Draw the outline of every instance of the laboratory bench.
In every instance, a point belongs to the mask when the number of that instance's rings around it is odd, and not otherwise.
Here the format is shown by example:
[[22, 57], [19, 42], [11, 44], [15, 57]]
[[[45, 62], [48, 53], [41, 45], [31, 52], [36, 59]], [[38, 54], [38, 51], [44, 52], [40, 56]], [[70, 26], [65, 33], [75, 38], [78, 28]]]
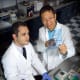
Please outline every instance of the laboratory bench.
[[[54, 69], [49, 72], [50, 77], [51, 75], [52, 80], [76, 80], [80, 80], [80, 56], [74, 56], [65, 60]], [[73, 78], [74, 79], [72, 79], [72, 78]]]

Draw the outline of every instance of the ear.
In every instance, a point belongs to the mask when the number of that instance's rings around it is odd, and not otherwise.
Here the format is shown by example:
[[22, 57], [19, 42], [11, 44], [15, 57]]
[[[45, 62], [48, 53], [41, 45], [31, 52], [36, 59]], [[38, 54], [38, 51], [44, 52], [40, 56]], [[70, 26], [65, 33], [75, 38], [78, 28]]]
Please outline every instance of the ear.
[[15, 40], [16, 39], [16, 35], [14, 34], [12, 34], [12, 38]]

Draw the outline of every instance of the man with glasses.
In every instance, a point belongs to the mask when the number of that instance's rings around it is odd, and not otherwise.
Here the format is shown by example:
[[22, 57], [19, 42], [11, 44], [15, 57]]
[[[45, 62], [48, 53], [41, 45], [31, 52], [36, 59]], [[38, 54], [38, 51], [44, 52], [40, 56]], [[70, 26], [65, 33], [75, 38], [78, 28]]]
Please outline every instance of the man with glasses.
[[56, 13], [55, 11], [51, 6], [47, 5], [45, 6], [43, 6], [40, 11], [40, 15], [42, 22], [44, 26], [42, 26], [39, 30], [39, 40], [38, 40], [36, 48], [37, 48], [37, 51], [41, 51], [42, 53], [43, 61], [42, 61], [45, 66], [48, 70], [50, 70], [56, 67], [63, 61], [67, 58], [71, 57], [75, 55], [75, 50], [72, 39], [71, 34], [69, 28], [64, 25], [59, 23], [56, 19]]

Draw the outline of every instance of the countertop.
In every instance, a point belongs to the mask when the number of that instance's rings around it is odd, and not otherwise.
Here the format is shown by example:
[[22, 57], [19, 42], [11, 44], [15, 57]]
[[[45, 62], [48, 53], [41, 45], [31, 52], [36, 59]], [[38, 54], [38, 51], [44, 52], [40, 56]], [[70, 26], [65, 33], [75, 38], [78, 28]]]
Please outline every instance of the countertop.
[[[52, 78], [52, 80], [55, 80], [53, 78], [60, 70], [63, 71], [67, 72], [67, 73], [71, 70], [78, 71], [79, 68], [80, 70], [80, 56], [74, 56], [65, 60], [58, 66], [54, 69], [49, 72], [49, 74]], [[77, 80], [77, 79], [76, 78], [76, 80]]]

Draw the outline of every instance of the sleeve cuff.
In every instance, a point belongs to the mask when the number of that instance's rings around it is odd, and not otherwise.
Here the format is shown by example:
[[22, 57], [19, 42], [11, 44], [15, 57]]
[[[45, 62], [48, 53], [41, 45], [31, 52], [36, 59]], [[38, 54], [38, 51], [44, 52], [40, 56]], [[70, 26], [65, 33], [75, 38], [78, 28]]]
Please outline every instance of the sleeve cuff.
[[66, 58], [67, 54], [67, 51], [64, 55], [63, 53], [62, 56], [63, 59]]

